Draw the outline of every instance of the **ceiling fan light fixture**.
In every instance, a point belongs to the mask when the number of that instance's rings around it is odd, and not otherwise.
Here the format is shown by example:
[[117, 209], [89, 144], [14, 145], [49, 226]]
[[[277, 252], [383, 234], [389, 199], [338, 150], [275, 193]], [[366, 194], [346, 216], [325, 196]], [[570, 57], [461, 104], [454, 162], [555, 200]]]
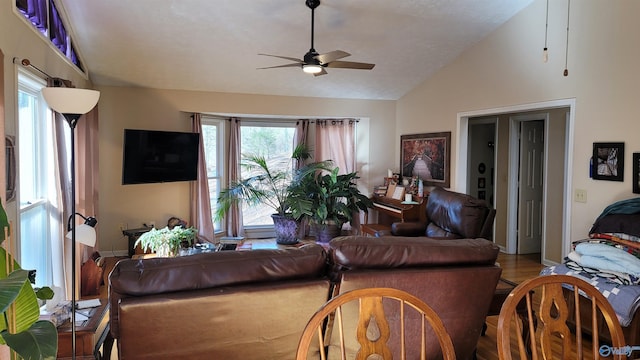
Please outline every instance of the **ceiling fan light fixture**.
[[307, 64], [303, 65], [303, 70], [305, 73], [312, 74], [316, 74], [321, 72], [322, 70], [322, 66], [314, 64]]

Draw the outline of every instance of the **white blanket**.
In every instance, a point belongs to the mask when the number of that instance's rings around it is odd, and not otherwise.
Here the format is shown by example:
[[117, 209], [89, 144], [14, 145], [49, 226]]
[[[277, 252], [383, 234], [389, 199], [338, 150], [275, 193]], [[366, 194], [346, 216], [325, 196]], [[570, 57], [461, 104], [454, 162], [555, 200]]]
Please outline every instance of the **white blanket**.
[[572, 253], [572, 260], [583, 266], [598, 269], [610, 271], [626, 273], [640, 278], [640, 259], [618, 248], [603, 244], [595, 243], [581, 243], [575, 246], [575, 252], [578, 256]]

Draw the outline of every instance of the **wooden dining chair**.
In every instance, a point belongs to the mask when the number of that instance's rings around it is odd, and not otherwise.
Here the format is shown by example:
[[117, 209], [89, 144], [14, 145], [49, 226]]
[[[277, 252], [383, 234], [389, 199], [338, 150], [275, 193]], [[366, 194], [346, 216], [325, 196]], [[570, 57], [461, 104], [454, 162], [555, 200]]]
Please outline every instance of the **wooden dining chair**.
[[[613, 355], [613, 359], [622, 359], [624, 355], [615, 355], [626, 346], [621, 326], [612, 307], [606, 298], [594, 287], [582, 279], [566, 275], [547, 275], [526, 280], [513, 289], [503, 304], [499, 316], [497, 326], [497, 343], [499, 360], [510, 360], [514, 358], [538, 360], [575, 359], [591, 358], [598, 359]], [[610, 343], [599, 342], [603, 335], [610, 335]], [[526, 312], [524, 316], [515, 308], [526, 305]], [[589, 305], [581, 307], [581, 297], [587, 297]], [[583, 340], [584, 329], [590, 336]]]
[[418, 298], [402, 290], [387, 288], [365, 288], [346, 292], [332, 299], [320, 308], [309, 321], [302, 334], [296, 356], [296, 360], [317, 359], [396, 359], [419, 358], [423, 360], [435, 357], [445, 359], [455, 359], [455, 353], [451, 339], [438, 315], [428, 305]]

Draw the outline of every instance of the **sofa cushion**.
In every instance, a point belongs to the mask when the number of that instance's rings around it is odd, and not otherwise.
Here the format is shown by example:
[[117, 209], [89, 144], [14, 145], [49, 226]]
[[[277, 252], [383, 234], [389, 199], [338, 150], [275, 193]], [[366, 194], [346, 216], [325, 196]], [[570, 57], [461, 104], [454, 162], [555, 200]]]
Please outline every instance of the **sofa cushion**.
[[236, 360], [277, 360], [294, 358], [299, 340], [307, 321], [328, 299], [330, 286], [327, 279], [306, 279], [244, 285], [202, 290], [177, 292], [140, 297], [130, 297], [122, 300], [117, 310], [120, 315], [119, 359], [213, 359]]
[[412, 237], [390, 236], [381, 237], [345, 236], [332, 239], [329, 252], [330, 262], [343, 269], [355, 269], [366, 268], [370, 269], [383, 268], [427, 267], [449, 265], [491, 265], [495, 263], [499, 250], [495, 244], [485, 239], [435, 239], [424, 237]]
[[[469, 195], [450, 191], [440, 188], [434, 188], [429, 194], [426, 209], [426, 214], [431, 227], [427, 229], [426, 236], [441, 237], [446, 236], [447, 233], [458, 234], [452, 237], [472, 238], [480, 236], [484, 225], [490, 210], [487, 206], [485, 201], [477, 199]], [[433, 227], [434, 223], [439, 229]]]

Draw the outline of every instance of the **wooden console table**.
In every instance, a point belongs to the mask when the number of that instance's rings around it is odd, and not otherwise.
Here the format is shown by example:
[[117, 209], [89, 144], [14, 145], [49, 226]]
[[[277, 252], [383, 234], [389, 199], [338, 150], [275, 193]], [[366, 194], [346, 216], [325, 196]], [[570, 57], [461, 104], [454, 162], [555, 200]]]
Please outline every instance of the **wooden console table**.
[[[100, 299], [101, 305], [92, 309], [90, 318], [84, 324], [76, 326], [76, 359], [100, 359], [110, 360], [111, 352], [114, 340], [110, 333], [109, 318], [109, 304], [108, 299]], [[72, 332], [70, 321], [58, 327], [58, 350], [57, 359], [72, 359]], [[102, 347], [102, 354], [100, 351]]]

